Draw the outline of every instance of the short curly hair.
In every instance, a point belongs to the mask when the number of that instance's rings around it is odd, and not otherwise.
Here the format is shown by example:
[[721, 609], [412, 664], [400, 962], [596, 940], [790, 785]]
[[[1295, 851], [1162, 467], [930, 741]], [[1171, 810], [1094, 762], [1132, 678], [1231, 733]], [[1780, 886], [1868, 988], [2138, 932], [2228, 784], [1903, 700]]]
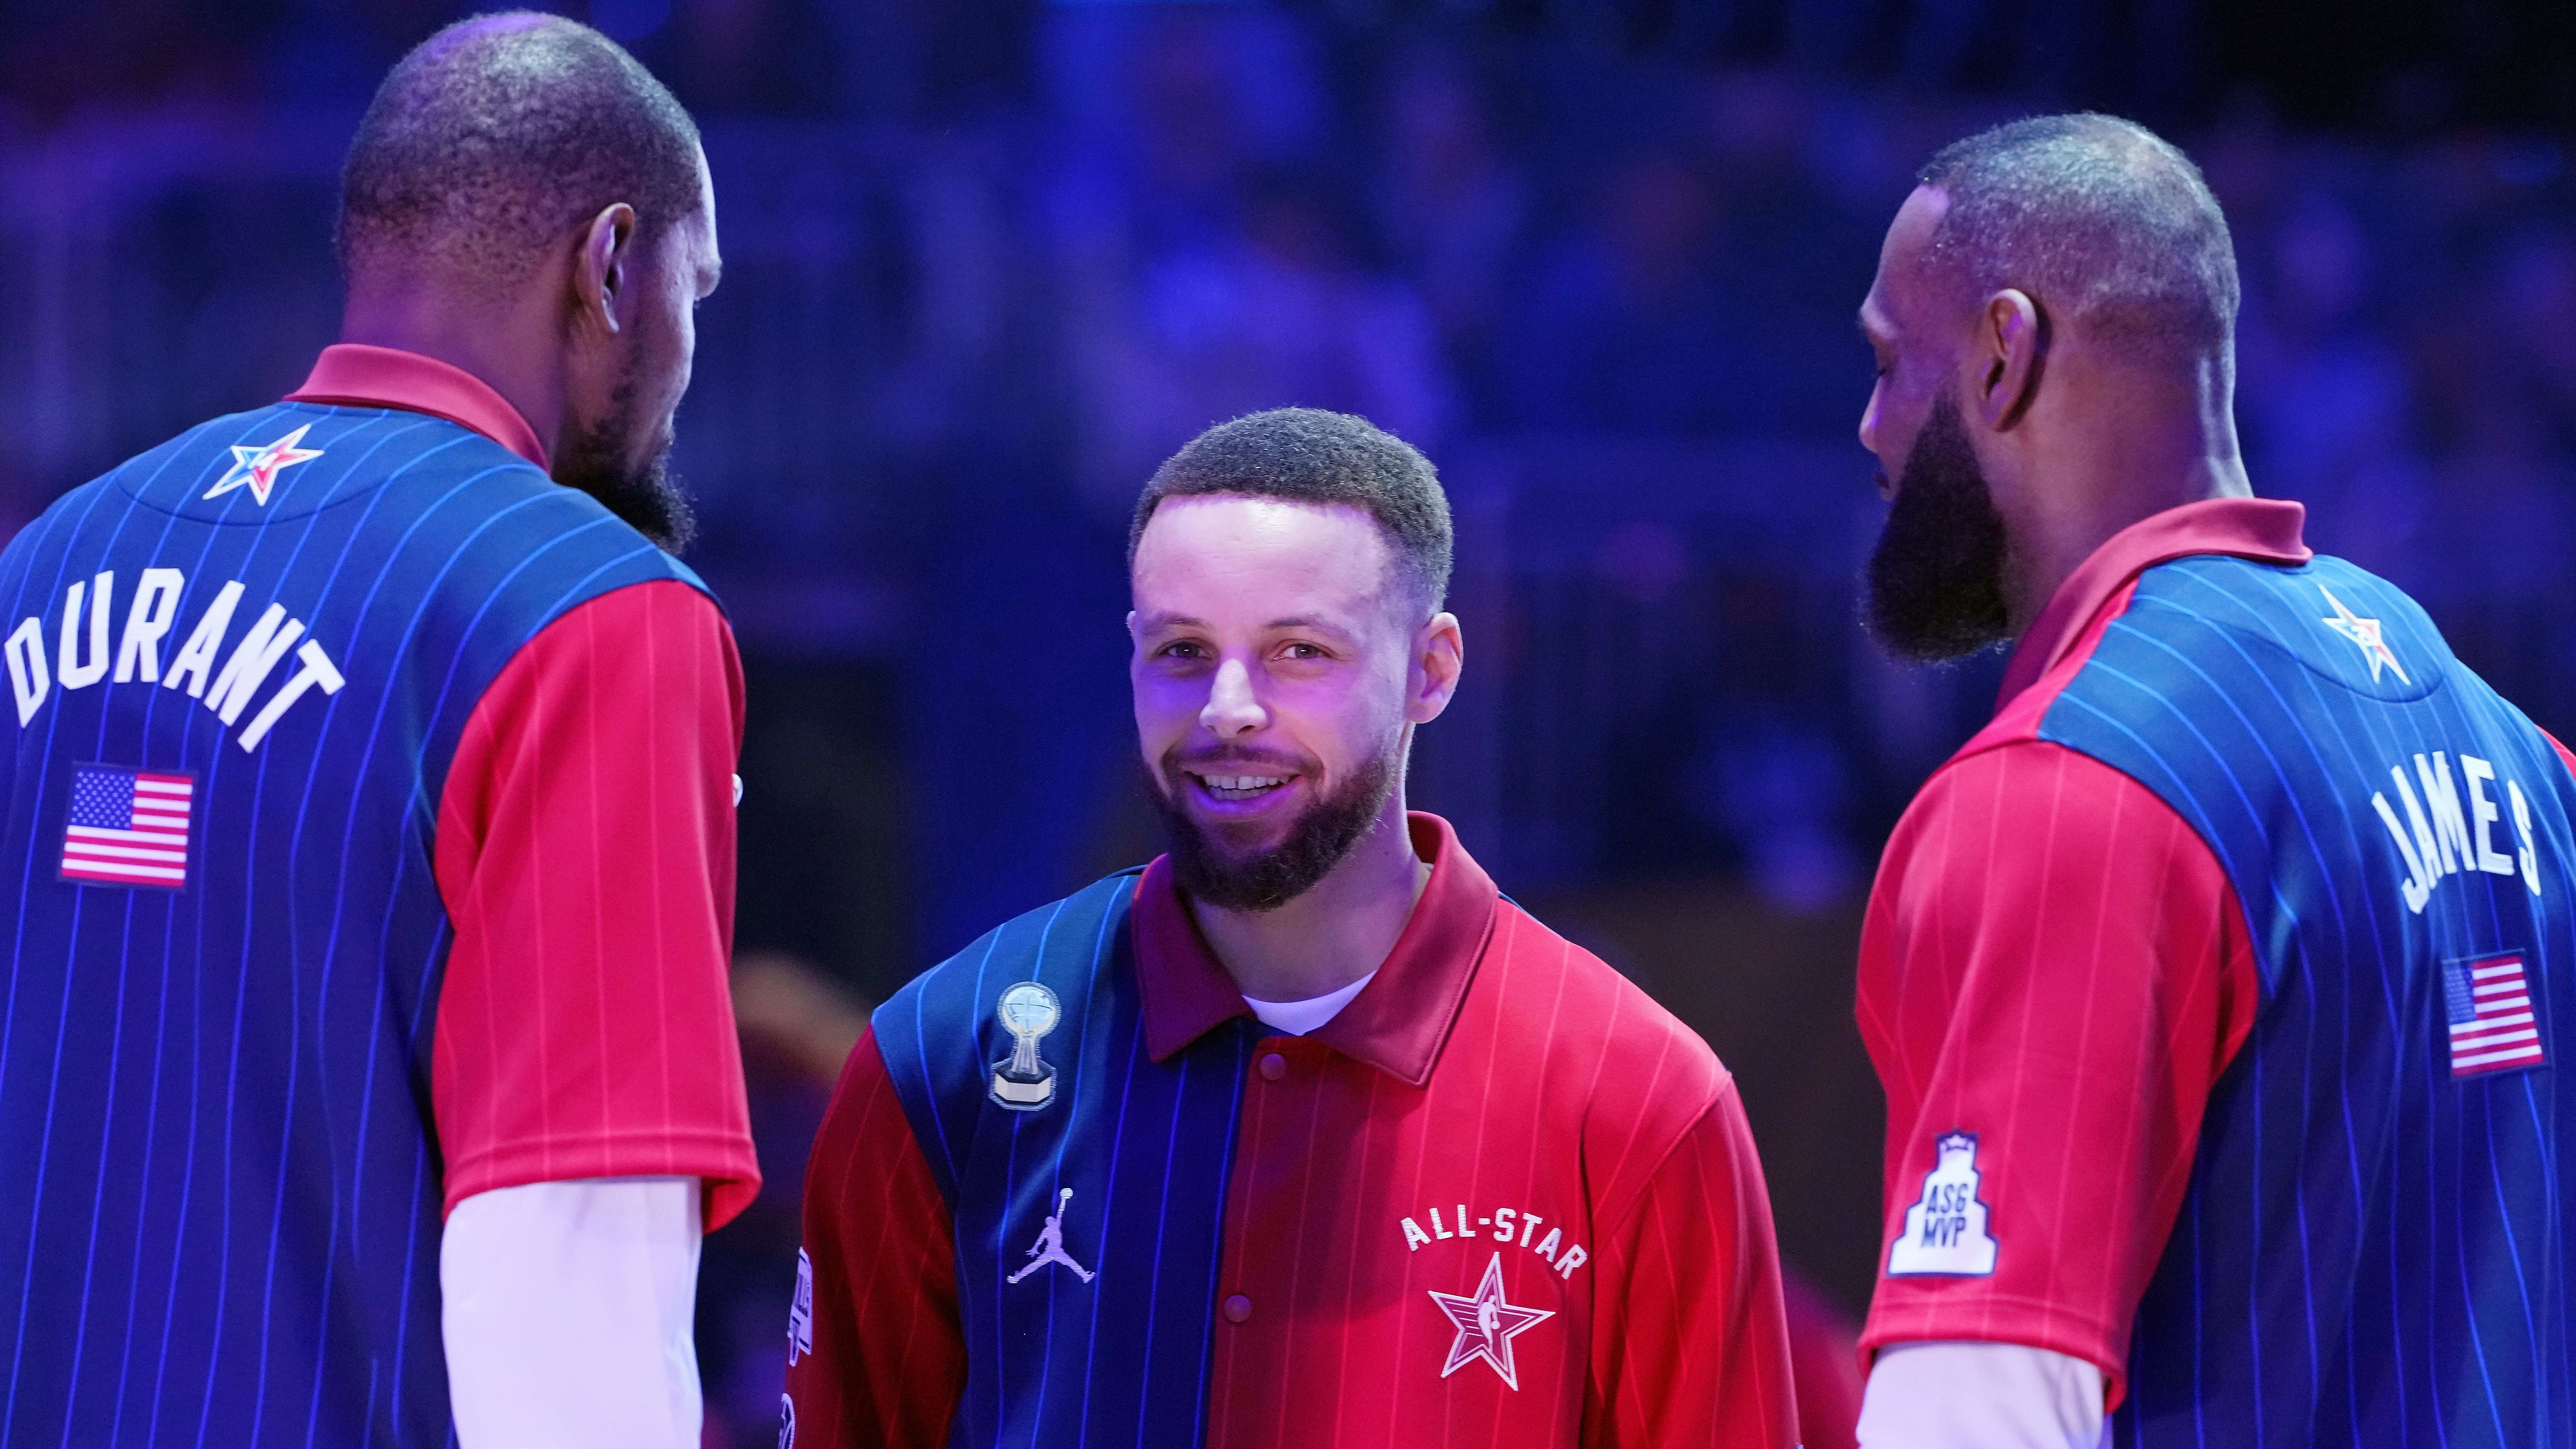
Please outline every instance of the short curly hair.
[[1452, 567], [1454, 542], [1450, 510], [1434, 466], [1418, 449], [1357, 416], [1310, 408], [1281, 408], [1245, 415], [1205, 430], [1162, 464], [1145, 486], [1132, 516], [1128, 555], [1131, 567], [1147, 524], [1164, 499], [1205, 495], [1238, 495], [1311, 504], [1348, 506], [1368, 512], [1389, 539], [1394, 575], [1428, 618], [1444, 601]]
[[1945, 192], [1950, 206], [1935, 228], [1928, 259], [1983, 297], [2005, 287], [2019, 289], [2075, 327], [2136, 345], [2191, 355], [2225, 353], [2232, 340], [2240, 299], [2240, 285], [2228, 224], [2199, 170], [2180, 150], [2137, 123], [2095, 112], [2029, 117], [1959, 140], [1937, 153], [1918, 175], [1920, 185]]
[[623, 201], [636, 208], [639, 236], [647, 242], [703, 205], [698, 129], [670, 92], [615, 42], [586, 26], [550, 15], [514, 12], [481, 16], [449, 25], [408, 53], [387, 75], [358, 126], [344, 165], [335, 239], [342, 266], [353, 278], [380, 266], [512, 281], [532, 273], [548, 250], [608, 206]]

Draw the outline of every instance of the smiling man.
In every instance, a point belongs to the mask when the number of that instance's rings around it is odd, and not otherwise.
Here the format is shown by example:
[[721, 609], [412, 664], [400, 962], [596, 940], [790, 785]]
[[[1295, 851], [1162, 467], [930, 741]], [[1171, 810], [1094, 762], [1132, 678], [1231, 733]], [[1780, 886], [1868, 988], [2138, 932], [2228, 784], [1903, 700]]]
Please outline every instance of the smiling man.
[[1866, 1449], [2564, 1445], [2576, 1442], [2569, 1266], [2576, 1239], [2558, 1168], [2576, 1133], [2576, 1085], [2562, 1058], [2576, 1009], [2572, 762], [2453, 655], [2424, 611], [2391, 584], [2304, 546], [2300, 504], [2253, 497], [2231, 418], [2238, 281], [2225, 218], [2189, 159], [2132, 122], [2078, 114], [2028, 119], [1963, 140], [1934, 157], [1892, 223], [1861, 318], [1881, 365], [1860, 430], [1894, 499], [1869, 578], [1872, 630], [1897, 654], [1932, 661], [2012, 642], [1997, 716], [1929, 779], [1892, 834], [1864, 923], [1857, 1014], [1889, 1102], [1881, 1276], [1862, 1343], [1874, 1353], [1859, 1434]]
[[1730, 1079], [1703, 1043], [1620, 977], [1504, 900], [1443, 820], [1404, 809], [1403, 773], [1414, 730], [1441, 714], [1461, 678], [1462, 627], [1441, 605], [1452, 552], [1447, 502], [1421, 454], [1355, 417], [1280, 409], [1206, 432], [1155, 474], [1134, 515], [1131, 676], [1140, 749], [1171, 853], [1001, 927], [890, 1000], [849, 1062], [808, 1171], [805, 1267], [790, 1330], [788, 1432], [795, 1445], [1284, 1446], [1417, 1444], [1786, 1446], [1795, 1437], [1778, 1269], [1761, 1175]]

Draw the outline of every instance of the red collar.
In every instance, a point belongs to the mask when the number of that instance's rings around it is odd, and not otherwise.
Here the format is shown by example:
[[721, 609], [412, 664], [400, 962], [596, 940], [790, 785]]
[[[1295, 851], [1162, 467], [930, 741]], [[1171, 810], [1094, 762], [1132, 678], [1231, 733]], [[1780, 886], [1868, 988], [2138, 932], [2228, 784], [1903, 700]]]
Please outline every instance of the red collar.
[[2039, 679], [2077, 642], [2098, 612], [2130, 580], [2145, 569], [2176, 558], [2205, 554], [2232, 555], [2285, 564], [2304, 563], [2313, 556], [2302, 540], [2304, 505], [2294, 501], [2245, 497], [2203, 500], [2157, 513], [2111, 536], [2062, 582], [2012, 653], [1998, 701], [1999, 709]]
[[[1461, 1006], [1492, 929], [1498, 902], [1497, 887], [1459, 844], [1448, 822], [1429, 813], [1407, 814], [1412, 845], [1433, 869], [1404, 931], [1374, 979], [1312, 1037], [1326, 1045], [1419, 1087], [1427, 1082]], [[1134, 909], [1136, 958], [1149, 1056], [1161, 1063], [1224, 1021], [1251, 1014], [1239, 987], [1210, 951], [1183, 902], [1167, 855], [1152, 862], [1139, 883]]]
[[387, 407], [439, 416], [484, 435], [542, 469], [549, 467], [545, 449], [524, 417], [492, 387], [465, 370], [421, 354], [365, 344], [340, 343], [324, 348], [305, 382], [285, 401], [368, 407]]

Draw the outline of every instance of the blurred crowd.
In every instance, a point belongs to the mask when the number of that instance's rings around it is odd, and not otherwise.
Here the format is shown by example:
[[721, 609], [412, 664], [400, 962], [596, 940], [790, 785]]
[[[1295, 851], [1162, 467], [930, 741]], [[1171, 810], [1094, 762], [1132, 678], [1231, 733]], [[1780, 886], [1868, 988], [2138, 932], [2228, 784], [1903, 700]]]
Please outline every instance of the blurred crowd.
[[[1008, 914], [1155, 848], [1131, 788], [1121, 612], [1126, 509], [1154, 464], [1210, 421], [1287, 402], [1357, 411], [1424, 447], [1454, 486], [1474, 665], [1455, 748], [1427, 739], [1423, 794], [1457, 816], [1513, 890], [1692, 872], [1737, 879], [1789, 914], [1847, 903], [1912, 786], [1991, 704], [1992, 664], [1928, 676], [1889, 669], [1857, 639], [1850, 581], [1878, 514], [1868, 458], [1851, 438], [1871, 377], [1852, 319], [1910, 172], [1944, 141], [2046, 102], [1787, 63], [1707, 64], [1569, 24], [1495, 24], [1462, 9], [939, 0], [599, 0], [571, 10], [628, 43], [702, 118], [717, 180], [727, 282], [707, 309], [678, 461], [708, 525], [697, 562], [729, 604], [751, 664], [756, 713], [743, 818], [745, 945], [793, 952], [747, 963], [743, 999], [768, 1192], [709, 1252], [704, 1336], [715, 1442], [757, 1443], [773, 1402], [803, 1149], [861, 1002]], [[2466, 658], [2552, 730], [2576, 721], [2576, 169], [2554, 136], [2434, 128], [2383, 142], [2294, 131], [2248, 94], [2149, 113], [2203, 164], [2233, 223], [2245, 285], [2237, 406], [2257, 490], [2311, 504], [2310, 542], [2390, 576], [2428, 604]], [[336, 152], [384, 65], [461, 8], [447, 0], [110, 0], [76, 7], [0, 2], [0, 524], [199, 417], [282, 393], [337, 320], [326, 229]]]

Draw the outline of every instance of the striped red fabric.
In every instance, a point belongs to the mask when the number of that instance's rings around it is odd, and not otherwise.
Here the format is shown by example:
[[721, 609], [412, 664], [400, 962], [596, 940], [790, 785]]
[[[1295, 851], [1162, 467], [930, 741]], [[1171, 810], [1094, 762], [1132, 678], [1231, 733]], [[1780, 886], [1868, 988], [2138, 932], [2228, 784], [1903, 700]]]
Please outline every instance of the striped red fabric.
[[[1947, 1340], [2003, 1341], [2048, 1348], [2096, 1363], [2119, 1394], [2134, 1311], [2183, 1199], [2207, 1094], [2251, 1026], [2259, 998], [2254, 956], [2234, 894], [2208, 847], [2167, 805], [2127, 776], [2062, 746], [2026, 741], [1978, 751], [1936, 772], [1892, 835], [1864, 926], [1857, 1007], [1862, 1033], [1889, 1099], [1881, 1276], [1862, 1338], [1864, 1354], [1891, 1342]], [[1889, 1273], [1894, 1248], [1937, 1166], [1936, 1141], [1953, 1131], [1975, 1135], [1975, 1191], [1996, 1247], [1990, 1274]]]
[[443, 791], [434, 868], [456, 932], [438, 1008], [431, 1086], [447, 1173], [446, 1208], [477, 1192], [529, 1182], [630, 1175], [697, 1176], [707, 1181], [710, 1232], [749, 1203], [759, 1184], [728, 988], [734, 877], [733, 771], [744, 704], [739, 666], [724, 618], [705, 594], [678, 582], [650, 582], [608, 593], [562, 616], [523, 648], [484, 695], [462, 736]]
[[[2152, 791], [2097, 760], [2035, 737], [2047, 710], [2130, 602], [2137, 572], [2160, 560], [2213, 551], [2294, 564], [2307, 558], [2298, 503], [2229, 497], [2172, 509], [2116, 537], [2068, 578], [2014, 652], [1997, 717], [1927, 781], [1889, 839], [1865, 918], [1856, 1014], [1888, 1101], [1881, 1277], [1861, 1339], [1863, 1359], [1887, 1343], [1943, 1340], [2006, 1341], [2060, 1351], [2100, 1366], [2114, 1406], [2122, 1398], [2132, 1320], [2187, 1189], [2202, 1114], [2212, 1087], [2249, 1032], [2261, 997], [2255, 955], [2233, 888], [2205, 841]], [[1992, 1257], [1963, 1252], [1900, 1253], [1910, 1216], [1955, 1201]]]
[[966, 1383], [967, 1363], [956, 1298], [954, 1249], [948, 1210], [915, 1141], [871, 1030], [851, 1055], [811, 1152], [804, 1209], [799, 1297], [818, 1283], [806, 1324], [794, 1331], [789, 1348], [786, 1381], [797, 1446], [923, 1446], [942, 1446]]
[[[1436, 1444], [1474, 1449], [1685, 1444], [1784, 1449], [1798, 1437], [1779, 1267], [1763, 1179], [1733, 1082], [1704, 1043], [1614, 971], [1502, 899], [1440, 821], [1414, 816], [1415, 842], [1435, 867], [1405, 934], [1368, 989], [1315, 1034], [1259, 1036], [1244, 1068], [1215, 1281], [1205, 1443], [1239, 1449], [1336, 1444]], [[809, 1166], [805, 1229], [814, 1307], [791, 1333], [790, 1410], [799, 1448], [941, 1444], [970, 1375], [959, 1317], [951, 1218], [872, 1035], [846, 1071]], [[1192, 926], [1165, 862], [1137, 884], [1132, 935], [1146, 1037], [1160, 1066], [1201, 1035], [1245, 1020], [1243, 1000]], [[1082, 1408], [1071, 1393], [1049, 1423], [1073, 1443]], [[1101, 1323], [1097, 1351], [1131, 1352], [1123, 1324]]]

